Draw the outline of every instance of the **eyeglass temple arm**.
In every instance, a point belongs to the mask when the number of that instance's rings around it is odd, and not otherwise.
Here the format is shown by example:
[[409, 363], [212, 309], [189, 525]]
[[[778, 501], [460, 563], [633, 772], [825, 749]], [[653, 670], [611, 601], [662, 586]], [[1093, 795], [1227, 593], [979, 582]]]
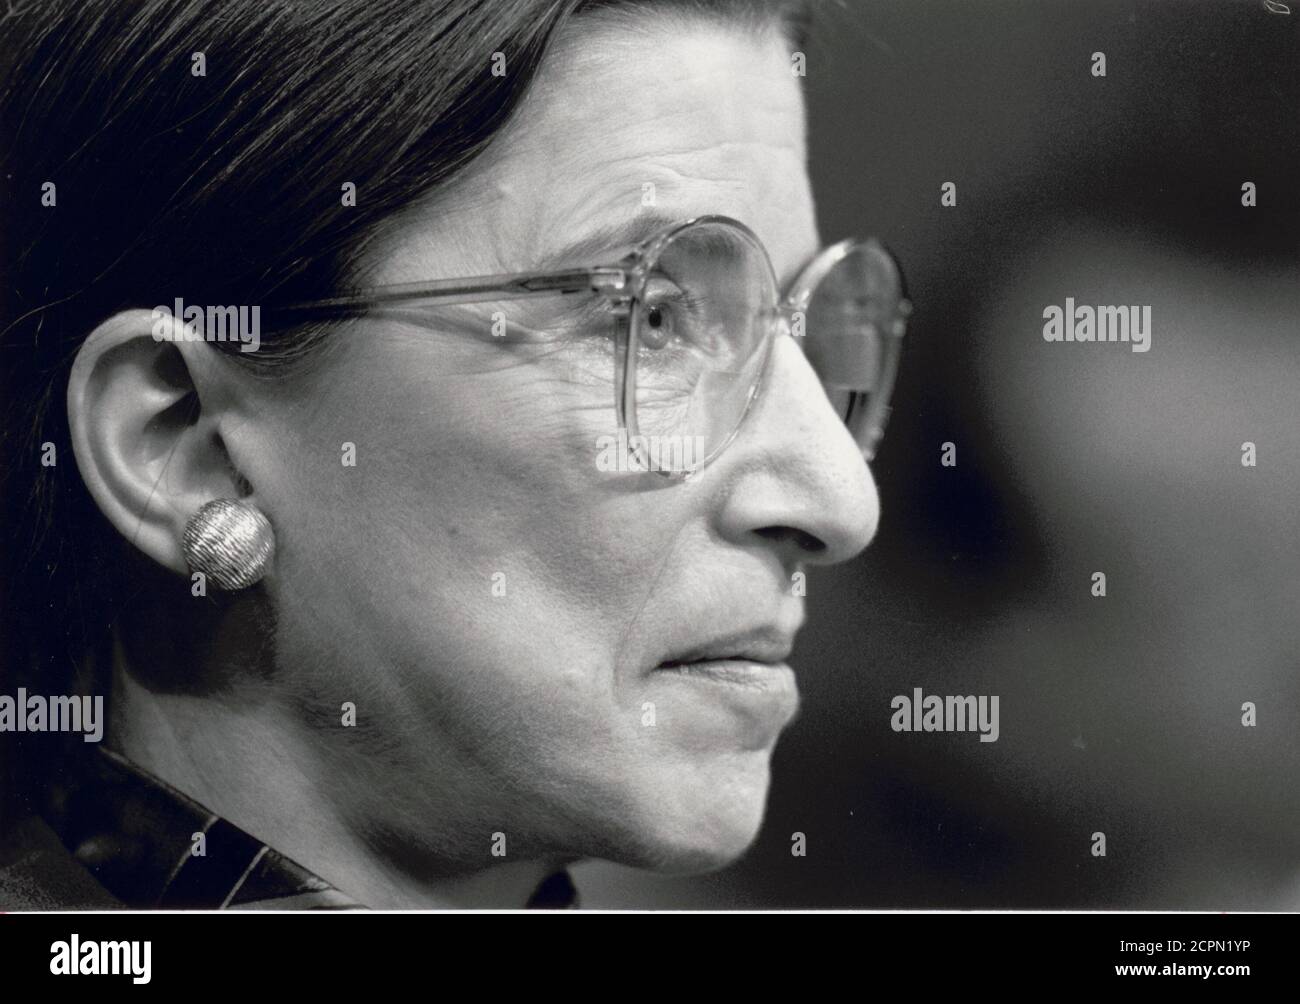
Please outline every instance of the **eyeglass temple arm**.
[[587, 292], [618, 293], [628, 286], [629, 278], [626, 270], [618, 266], [601, 266], [544, 273], [523, 273], [383, 285], [319, 300], [267, 305], [278, 315], [322, 317], [355, 315], [379, 307], [415, 303], [463, 304], [550, 294]]

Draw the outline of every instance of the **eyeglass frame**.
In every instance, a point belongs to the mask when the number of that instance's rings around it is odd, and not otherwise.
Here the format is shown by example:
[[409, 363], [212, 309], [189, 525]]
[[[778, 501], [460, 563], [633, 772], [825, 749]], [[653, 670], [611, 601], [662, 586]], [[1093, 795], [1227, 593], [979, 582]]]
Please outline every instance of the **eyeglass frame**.
[[[694, 217], [668, 225], [639, 243], [615, 264], [578, 267], [542, 272], [522, 272], [389, 284], [357, 289], [326, 298], [267, 307], [276, 314], [301, 315], [304, 319], [360, 316], [377, 308], [419, 301], [443, 306], [547, 295], [581, 293], [602, 295], [613, 305], [615, 318], [629, 317], [628, 324], [617, 324], [616, 361], [621, 353], [623, 361], [615, 392], [618, 428], [631, 444], [639, 435], [635, 403], [636, 385], [635, 363], [644, 288], [663, 248], [686, 229], [703, 224], [718, 224], [736, 229], [760, 252], [776, 296], [775, 310], [779, 324], [770, 324], [763, 335], [763, 358], [738, 420], [723, 441], [700, 463], [684, 471], [649, 468], [665, 476], [685, 480], [720, 457], [738, 435], [763, 388], [776, 340], [781, 334], [795, 335], [796, 319], [806, 310], [819, 283], [848, 255], [861, 247], [878, 253], [888, 266], [894, 309], [878, 330], [883, 340], [881, 372], [861, 434], [855, 439], [865, 460], [871, 462], [886, 428], [907, 319], [913, 311], [896, 258], [876, 238], [847, 238], [820, 250], [801, 268], [784, 292], [765, 246], [749, 226], [731, 217], [713, 214]], [[853, 407], [869, 392], [850, 390]], [[842, 417], [847, 430], [852, 408]]]

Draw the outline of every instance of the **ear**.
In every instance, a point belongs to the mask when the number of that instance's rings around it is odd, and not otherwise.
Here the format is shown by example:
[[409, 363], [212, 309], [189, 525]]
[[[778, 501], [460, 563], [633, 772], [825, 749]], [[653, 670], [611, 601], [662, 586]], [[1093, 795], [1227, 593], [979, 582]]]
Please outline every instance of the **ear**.
[[100, 509], [123, 536], [159, 564], [182, 574], [189, 573], [181, 544], [185, 523], [203, 504], [217, 498], [244, 498], [251, 489], [234, 468], [218, 431], [223, 411], [235, 407], [237, 382], [231, 363], [205, 342], [185, 340], [186, 328], [178, 318], [137, 308], [118, 313], [98, 326], [83, 343], [72, 366], [67, 398], [69, 424], [76, 463], [84, 481]]

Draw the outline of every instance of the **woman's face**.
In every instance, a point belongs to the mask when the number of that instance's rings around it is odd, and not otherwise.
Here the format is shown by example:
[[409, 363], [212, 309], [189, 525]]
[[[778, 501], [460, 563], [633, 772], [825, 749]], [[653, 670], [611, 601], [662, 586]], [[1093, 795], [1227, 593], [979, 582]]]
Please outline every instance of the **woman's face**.
[[[773, 745], [798, 708], [793, 674], [771, 667], [756, 687], [656, 667], [705, 646], [781, 664], [806, 613], [794, 574], [805, 565], [844, 561], [868, 545], [878, 521], [878, 500], [869, 471], [793, 338], [778, 339], [762, 395], [729, 450], [689, 481], [599, 470], [597, 438], [615, 432], [612, 374], [597, 363], [609, 346], [492, 338], [492, 312], [503, 309], [544, 331], [558, 308], [547, 299], [473, 307], [469, 324], [415, 323], [374, 315], [341, 332], [316, 371], [269, 387], [257, 419], [229, 432], [227, 446], [277, 530], [278, 552], [267, 586], [278, 613], [276, 667], [302, 715], [338, 768], [326, 791], [369, 838], [440, 856], [490, 864], [493, 833], [505, 833], [508, 856], [599, 856], [633, 865], [686, 870], [724, 865], [752, 842], [762, 817]], [[365, 253], [370, 282], [385, 283], [530, 270], [587, 235], [626, 227], [632, 240], [667, 221], [714, 213], [737, 217], [758, 232], [783, 283], [819, 248], [806, 168], [802, 99], [786, 40], [698, 21], [670, 23], [581, 21], [559, 37], [516, 120], [451, 188], [401, 216]], [[336, 725], [344, 701], [357, 705], [356, 728]], [[617, 259], [616, 242], [580, 261]]]

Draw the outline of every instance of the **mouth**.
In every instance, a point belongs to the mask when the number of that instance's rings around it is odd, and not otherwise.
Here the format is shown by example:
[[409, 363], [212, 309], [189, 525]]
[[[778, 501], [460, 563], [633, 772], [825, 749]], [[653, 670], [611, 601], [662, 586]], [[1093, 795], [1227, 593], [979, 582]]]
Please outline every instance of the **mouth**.
[[782, 663], [756, 662], [745, 659], [700, 659], [694, 662], [667, 662], [655, 668], [661, 672], [679, 672], [683, 675], [696, 674], [704, 678], [758, 689], [767, 689], [768, 679], [778, 671], [789, 668]]
[[702, 734], [713, 735], [721, 730], [730, 736], [738, 724], [744, 737], [741, 743], [743, 750], [769, 752], [780, 734], [798, 713], [800, 698], [794, 672], [788, 664], [777, 660], [780, 653], [789, 651], [789, 644], [765, 652], [763, 659], [750, 649], [730, 649], [691, 658], [676, 656], [658, 664], [648, 676], [675, 695], [667, 706], [668, 721], [681, 722], [692, 721]]
[[675, 673], [685, 676], [691, 676], [721, 684], [739, 686], [763, 692], [776, 689], [778, 684], [792, 678], [792, 671], [787, 664], [758, 661], [738, 656], [688, 661], [670, 660], [657, 666], [655, 672]]
[[788, 659], [793, 647], [793, 634], [774, 627], [764, 627], [717, 637], [709, 641], [692, 646], [684, 646], [659, 665], [663, 668], [702, 663], [736, 661], [776, 665], [783, 663]]
[[656, 666], [653, 672], [673, 674], [761, 691], [788, 690], [793, 688], [793, 672], [786, 663], [793, 646], [792, 635], [773, 629], [760, 629], [717, 639], [676, 653]]

